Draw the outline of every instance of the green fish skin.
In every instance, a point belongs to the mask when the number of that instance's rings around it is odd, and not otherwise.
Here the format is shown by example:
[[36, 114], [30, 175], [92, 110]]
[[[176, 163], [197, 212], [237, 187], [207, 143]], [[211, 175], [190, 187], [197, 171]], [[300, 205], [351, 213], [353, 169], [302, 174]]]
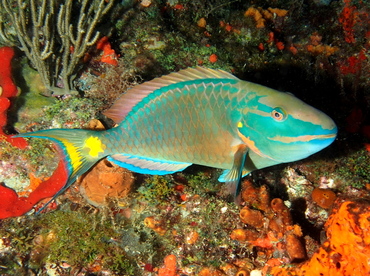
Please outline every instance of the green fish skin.
[[241, 80], [225, 71], [196, 67], [170, 74], [136, 86], [120, 97], [117, 101], [105, 114], [116, 122], [118, 126], [105, 131], [97, 131], [74, 129], [59, 129], [45, 130], [22, 134], [17, 137], [34, 137], [52, 140], [59, 145], [68, 164], [69, 180], [59, 194], [71, 185], [79, 176], [85, 172], [99, 160], [106, 157], [111, 161], [134, 172], [148, 174], [169, 174], [183, 170], [192, 164], [204, 165], [225, 170], [218, 180], [229, 183], [230, 191], [238, 193], [238, 186], [242, 177], [254, 170], [282, 163], [296, 161], [315, 153], [328, 146], [335, 140], [337, 128], [333, 120], [322, 112], [308, 105], [291, 94], [277, 91], [257, 84]]

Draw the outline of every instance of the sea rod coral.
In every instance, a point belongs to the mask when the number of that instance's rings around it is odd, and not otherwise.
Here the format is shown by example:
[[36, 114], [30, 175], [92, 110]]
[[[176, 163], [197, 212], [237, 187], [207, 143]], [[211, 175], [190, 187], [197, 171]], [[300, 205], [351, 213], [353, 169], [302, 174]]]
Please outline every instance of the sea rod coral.
[[[7, 13], [8, 18], [0, 18], [1, 25], [0, 30], [0, 37], [11, 45], [13, 40], [17, 40], [17, 44], [40, 74], [43, 82], [48, 90], [53, 92], [53, 94], [69, 94], [73, 93], [73, 81], [77, 72], [77, 66], [89, 47], [98, 41], [100, 34], [96, 29], [103, 16], [106, 15], [113, 5], [114, 1], [96, 0], [86, 0], [80, 1], [66, 0], [62, 1], [42, 0], [33, 0], [27, 1], [17, 0], [17, 5], [13, 6], [14, 1], [2, 0], [1, 6]], [[10, 28], [14, 28], [16, 35], [11, 35]], [[8, 20], [12, 24], [6, 24]], [[58, 85], [59, 80], [63, 84]]]

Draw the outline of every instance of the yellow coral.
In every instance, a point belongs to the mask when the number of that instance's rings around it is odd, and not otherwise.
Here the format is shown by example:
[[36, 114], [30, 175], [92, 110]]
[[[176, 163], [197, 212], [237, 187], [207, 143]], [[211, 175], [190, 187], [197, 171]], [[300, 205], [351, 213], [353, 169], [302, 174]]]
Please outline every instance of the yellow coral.
[[250, 7], [244, 14], [246, 17], [249, 16], [253, 17], [257, 24], [256, 27], [259, 28], [264, 28], [265, 26], [265, 20], [262, 15], [258, 8]]
[[256, 22], [256, 28], [264, 28], [265, 26], [266, 20], [272, 20], [275, 16], [281, 17], [285, 17], [289, 11], [285, 10], [276, 8], [269, 8], [265, 10], [259, 7], [258, 8], [252, 7], [251, 7], [247, 9], [247, 10], [244, 14], [246, 17], [249, 16], [253, 17]]
[[268, 10], [271, 14], [275, 14], [277, 16], [284, 17], [288, 14], [288, 10], [281, 9], [275, 8], [268, 8]]
[[339, 50], [339, 48], [334, 46], [324, 45], [326, 44], [313, 45], [309, 44], [311, 45], [307, 45], [307, 51], [313, 54], [314, 55], [318, 55], [322, 54], [327, 56], [331, 56], [332, 55]]
[[205, 28], [207, 24], [206, 20], [203, 16], [202, 18], [200, 18], [197, 22], [198, 27]]
[[166, 233], [166, 229], [164, 228], [163, 223], [161, 220], [158, 220], [152, 216], [151, 216], [144, 218], [144, 225], [149, 228], [153, 230], [160, 235], [164, 235]]

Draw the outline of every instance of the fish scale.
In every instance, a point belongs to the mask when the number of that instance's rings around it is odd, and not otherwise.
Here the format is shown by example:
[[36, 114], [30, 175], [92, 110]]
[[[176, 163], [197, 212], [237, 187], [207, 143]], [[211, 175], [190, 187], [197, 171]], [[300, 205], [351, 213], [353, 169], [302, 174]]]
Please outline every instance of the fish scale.
[[67, 164], [69, 175], [68, 181], [55, 197], [69, 187], [79, 176], [85, 172], [99, 160], [106, 157], [116, 164], [138, 173], [153, 174], [168, 174], [183, 170], [192, 164], [206, 165], [225, 170], [218, 181], [227, 182], [230, 192], [238, 195], [241, 178], [252, 171], [273, 165], [302, 159], [328, 146], [335, 140], [337, 128], [332, 119], [322, 112], [306, 104], [291, 94], [277, 91], [273, 89], [239, 79], [225, 71], [196, 67], [169, 74], [134, 87], [121, 96], [105, 114], [117, 123], [117, 127], [101, 132], [86, 130], [63, 129], [45, 130], [17, 135], [20, 137], [32, 137], [49, 139], [57, 143]]
[[[166, 92], [158, 91], [160, 98], [153, 95], [148, 102], [144, 102], [137, 106], [137, 110], [128, 116], [119, 126], [120, 130], [113, 128], [106, 139], [113, 139], [119, 137], [110, 151], [114, 153], [120, 152], [137, 156], [143, 156], [181, 162], [189, 162], [223, 168], [231, 167], [233, 160], [233, 154], [230, 150], [230, 146], [235, 139], [240, 139], [235, 135], [219, 135], [223, 130], [226, 134], [230, 133], [231, 128], [225, 116], [229, 107], [221, 100], [230, 94], [223, 80], [209, 80], [207, 84], [203, 83], [188, 85], [184, 83], [179, 89], [178, 85], [170, 86]], [[132, 142], [144, 139], [144, 143], [139, 146]], [[202, 108], [194, 111], [194, 106], [202, 106]], [[116, 135], [118, 130], [124, 135]], [[175, 92], [179, 93], [177, 97], [173, 96]], [[209, 140], [205, 145], [201, 142]], [[205, 87], [204, 91], [198, 87]], [[125, 128], [131, 131], [124, 132]], [[182, 146], [178, 152], [179, 145]], [[177, 111], [182, 108], [182, 112]]]

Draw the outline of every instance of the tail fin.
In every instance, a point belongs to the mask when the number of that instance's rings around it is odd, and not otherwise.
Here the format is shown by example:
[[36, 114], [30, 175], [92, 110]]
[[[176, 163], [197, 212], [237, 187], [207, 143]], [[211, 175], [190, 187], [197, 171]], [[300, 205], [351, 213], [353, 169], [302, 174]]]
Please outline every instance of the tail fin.
[[69, 176], [67, 183], [63, 187], [39, 212], [58, 196], [66, 190], [69, 186], [75, 182], [77, 178], [87, 171], [98, 161], [106, 156], [105, 152], [106, 146], [101, 140], [101, 132], [77, 129], [53, 129], [49, 130], [45, 130], [21, 134], [15, 137], [31, 137], [51, 140], [57, 144], [61, 150], [62, 158], [64, 158]]

